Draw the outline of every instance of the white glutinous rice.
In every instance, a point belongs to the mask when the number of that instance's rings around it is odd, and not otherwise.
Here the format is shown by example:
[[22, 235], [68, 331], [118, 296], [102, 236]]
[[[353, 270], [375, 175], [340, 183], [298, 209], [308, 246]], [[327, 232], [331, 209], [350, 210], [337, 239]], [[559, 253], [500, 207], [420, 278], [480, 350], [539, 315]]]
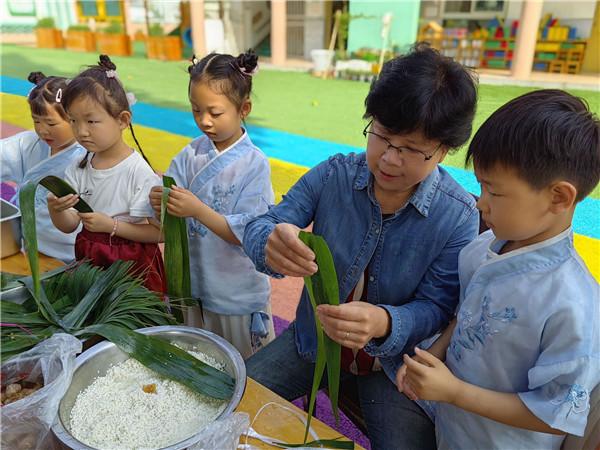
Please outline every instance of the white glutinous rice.
[[[73, 437], [85, 444], [96, 449], [156, 449], [170, 446], [189, 438], [195, 434], [206, 424], [214, 421], [225, 408], [229, 401], [210, 398], [193, 392], [179, 383], [167, 379], [150, 370], [134, 359], [130, 358], [110, 368], [105, 376], [99, 377], [83, 391], [79, 394], [71, 411], [70, 430]], [[223, 369], [215, 360], [202, 353], [187, 351], [193, 356], [218, 369]], [[148, 393], [144, 391], [144, 386], [155, 385], [155, 391]]]

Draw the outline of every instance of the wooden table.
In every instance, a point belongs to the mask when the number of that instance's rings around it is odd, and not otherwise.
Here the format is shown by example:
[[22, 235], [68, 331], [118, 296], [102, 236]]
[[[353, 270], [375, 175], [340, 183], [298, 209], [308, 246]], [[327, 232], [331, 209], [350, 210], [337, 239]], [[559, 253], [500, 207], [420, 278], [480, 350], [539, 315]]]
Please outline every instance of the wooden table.
[[[304, 437], [305, 427], [299, 417], [287, 410], [270, 404], [261, 413], [253, 426], [254, 430], [262, 435], [291, 444], [298, 444], [302, 442]], [[250, 378], [248, 378], [245, 392], [236, 411], [249, 413], [251, 423], [262, 406], [270, 402], [276, 403], [299, 413], [306, 418], [307, 413]], [[0, 259], [0, 269], [4, 272], [23, 275], [31, 275], [28, 258], [22, 253]], [[339, 432], [313, 417], [311, 421], [311, 426], [316, 433], [319, 439], [332, 439], [342, 436]], [[39, 253], [40, 273], [60, 267], [65, 264], [59, 260]], [[248, 443], [260, 448], [268, 449], [277, 448], [254, 438], [248, 438]], [[245, 443], [246, 439], [245, 435], [240, 438], [240, 443]], [[354, 448], [364, 450], [357, 443]], [[309, 434], [308, 441], [313, 440]]]
[[[280, 440], [290, 444], [298, 444], [303, 442], [305, 426], [298, 416], [289, 411], [273, 405], [268, 405], [260, 414], [252, 426], [255, 431], [264, 436]], [[246, 390], [236, 411], [248, 413], [252, 422], [260, 408], [270, 402], [276, 403], [299, 413], [306, 419], [307, 413], [252, 379], [247, 377]], [[319, 439], [332, 439], [340, 437], [341, 433], [313, 417], [311, 421], [311, 426], [316, 433]], [[260, 448], [267, 449], [279, 448], [267, 444], [255, 438], [248, 438], [248, 443]], [[246, 442], [246, 436], [244, 435], [239, 439], [242, 444]], [[365, 449], [355, 443], [355, 449]], [[313, 440], [309, 434], [308, 438], [309, 442]]]
[[[23, 252], [16, 253], [18, 254], [3, 258], [0, 261], [0, 270], [8, 273], [28, 276], [31, 275], [29, 260]], [[55, 258], [50, 257], [40, 253], [38, 253], [39, 268], [40, 273], [55, 269], [66, 264]]]

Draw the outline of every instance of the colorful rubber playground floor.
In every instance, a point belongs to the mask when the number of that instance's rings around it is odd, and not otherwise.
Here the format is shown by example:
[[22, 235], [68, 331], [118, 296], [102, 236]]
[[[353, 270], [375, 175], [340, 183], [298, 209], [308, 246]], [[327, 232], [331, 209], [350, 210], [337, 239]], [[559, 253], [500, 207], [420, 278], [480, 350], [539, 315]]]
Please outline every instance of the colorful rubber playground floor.
[[[298, 178], [310, 168], [334, 154], [365, 151], [362, 147], [327, 141], [253, 125], [247, 125], [248, 132], [252, 140], [269, 158], [272, 168], [272, 180], [277, 202]], [[199, 132], [190, 112], [139, 102], [132, 107], [134, 127], [138, 138], [151, 163], [156, 170], [165, 171], [170, 161], [189, 141], [198, 136]], [[577, 206], [573, 224], [577, 249], [596, 278], [600, 280], [600, 199], [588, 198]], [[23, 79], [1, 76], [0, 81], [2, 122], [31, 130], [32, 124], [25, 97], [31, 88], [31, 83]], [[455, 167], [443, 165], [466, 190], [478, 194], [480, 190], [472, 171]], [[303, 120], [311, 121], [309, 117]]]

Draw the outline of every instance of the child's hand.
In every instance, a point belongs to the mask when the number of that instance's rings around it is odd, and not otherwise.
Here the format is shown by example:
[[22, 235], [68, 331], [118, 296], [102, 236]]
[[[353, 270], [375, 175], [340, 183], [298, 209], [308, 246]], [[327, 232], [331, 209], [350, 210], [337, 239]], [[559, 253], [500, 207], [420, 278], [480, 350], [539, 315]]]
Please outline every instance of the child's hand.
[[315, 257], [314, 252], [299, 239], [298, 236], [300, 230], [297, 226], [286, 223], [282, 223], [275, 226], [273, 232], [269, 235], [265, 249], [266, 253], [265, 262], [275, 271], [285, 275], [300, 277], [308, 276], [317, 272], [318, 268], [314, 261]]
[[61, 212], [69, 209], [79, 202], [79, 196], [75, 194], [69, 194], [63, 197], [59, 198], [50, 192], [47, 196], [48, 208], [50, 212]]
[[176, 186], [172, 186], [167, 203], [167, 212], [171, 215], [177, 217], [196, 217], [198, 212], [199, 212], [204, 204], [202, 202], [198, 197], [189, 190]]
[[412, 389], [410, 385], [406, 379], [407, 365], [403, 364], [397, 372], [396, 377], [396, 384], [399, 391], [404, 393], [409, 398], [414, 401], [416, 401], [419, 399], [416, 393]]
[[99, 212], [94, 212], [92, 213], [78, 213], [79, 218], [80, 217], [84, 227], [89, 231], [94, 232], [99, 232], [112, 233], [114, 225], [114, 219], [106, 214]]
[[162, 196], [164, 187], [160, 186], [154, 186], [151, 190], [149, 196], [150, 204], [155, 213], [156, 217], [160, 219], [161, 208], [162, 200]]
[[415, 347], [415, 354], [422, 362], [411, 359], [406, 353], [404, 356], [404, 363], [406, 367], [406, 375], [403, 382], [407, 382], [420, 399], [434, 401], [442, 401], [452, 404], [457, 395], [461, 381], [453, 375], [443, 362], [428, 352]]

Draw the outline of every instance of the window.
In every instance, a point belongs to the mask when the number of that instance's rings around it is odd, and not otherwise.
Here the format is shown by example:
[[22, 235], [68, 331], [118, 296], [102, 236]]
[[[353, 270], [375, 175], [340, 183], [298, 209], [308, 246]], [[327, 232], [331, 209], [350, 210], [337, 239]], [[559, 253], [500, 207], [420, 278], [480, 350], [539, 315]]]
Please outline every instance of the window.
[[507, 2], [502, 0], [496, 1], [458, 1], [446, 0], [444, 4], [444, 19], [475, 19], [491, 19], [495, 17], [499, 14], [502, 15], [505, 10]]

